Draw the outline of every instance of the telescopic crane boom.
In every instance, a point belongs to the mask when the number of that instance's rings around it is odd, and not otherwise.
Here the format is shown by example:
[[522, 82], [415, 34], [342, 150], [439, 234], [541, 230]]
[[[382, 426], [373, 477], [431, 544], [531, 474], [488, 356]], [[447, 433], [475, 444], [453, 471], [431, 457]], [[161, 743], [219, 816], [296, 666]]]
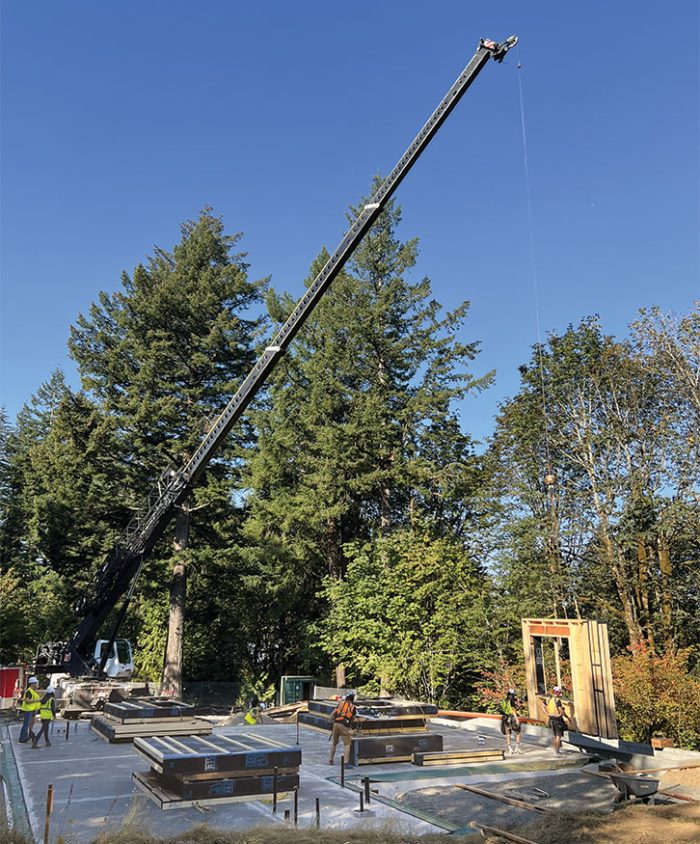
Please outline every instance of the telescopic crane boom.
[[[83, 598], [78, 608], [84, 618], [69, 641], [45, 652], [47, 659], [42, 671], [66, 671], [75, 676], [87, 673], [91, 647], [101, 626], [120, 598], [131, 591], [143, 562], [165, 530], [177, 506], [184, 502], [231, 429], [264, 384], [279, 359], [382, 211], [404, 178], [490, 58], [499, 63], [517, 42], [517, 36], [511, 36], [500, 43], [487, 39], [481, 40], [472, 58], [399, 160], [354, 221], [339, 245], [245, 379], [184, 467], [165, 471], [157, 487], [134, 517], [102, 565], [91, 593]], [[125, 603], [112, 635], [111, 644], [126, 607]]]

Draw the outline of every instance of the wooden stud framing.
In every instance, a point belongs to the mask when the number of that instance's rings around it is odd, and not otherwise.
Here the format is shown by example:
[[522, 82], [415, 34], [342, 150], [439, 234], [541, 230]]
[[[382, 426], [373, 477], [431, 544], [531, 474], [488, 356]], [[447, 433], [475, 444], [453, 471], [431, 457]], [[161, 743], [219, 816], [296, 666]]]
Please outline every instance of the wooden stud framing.
[[542, 720], [543, 715], [538, 702], [542, 696], [538, 687], [538, 651], [535, 640], [547, 638], [567, 638], [569, 642], [573, 701], [565, 705], [572, 727], [580, 732], [611, 739], [617, 738], [617, 732], [608, 639], [607, 625], [596, 621], [548, 619], [522, 619], [522, 631], [526, 673], [529, 717]]

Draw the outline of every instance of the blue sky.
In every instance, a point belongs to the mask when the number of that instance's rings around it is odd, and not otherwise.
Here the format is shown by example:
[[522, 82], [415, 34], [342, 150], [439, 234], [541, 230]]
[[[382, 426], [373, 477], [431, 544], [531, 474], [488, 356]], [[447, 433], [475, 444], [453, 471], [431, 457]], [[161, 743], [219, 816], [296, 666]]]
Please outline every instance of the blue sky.
[[101, 292], [119, 288], [121, 270], [129, 271], [158, 245], [170, 249], [179, 238], [179, 224], [210, 204], [232, 232], [242, 232], [253, 278], [271, 275], [273, 287], [300, 296], [310, 263], [324, 244], [333, 250], [346, 228], [346, 208], [366, 192], [375, 172], [387, 173], [474, 52], [480, 37], [520, 36], [521, 71], [512, 53], [502, 66], [489, 63], [399, 190], [404, 238], [420, 237], [420, 258], [415, 277], [430, 276], [437, 299], [450, 308], [466, 297], [473, 305], [463, 339], [482, 341], [475, 374], [497, 369], [496, 385], [460, 407], [464, 428], [481, 439], [490, 433], [497, 404], [518, 389], [518, 365], [528, 359], [537, 334], [522, 144], [518, 72], [523, 86], [532, 205], [535, 262], [542, 336], [598, 312], [605, 330], [621, 335], [643, 305], [684, 312], [700, 297], [699, 25], [697, 0], [658, 3], [468, 2], [263, 2], [245, 4], [221, 1], [6, 2], [2, 6], [2, 182], [1, 397], [11, 419], [54, 369], [61, 366], [74, 386], [79, 382], [65, 349], [70, 326]]

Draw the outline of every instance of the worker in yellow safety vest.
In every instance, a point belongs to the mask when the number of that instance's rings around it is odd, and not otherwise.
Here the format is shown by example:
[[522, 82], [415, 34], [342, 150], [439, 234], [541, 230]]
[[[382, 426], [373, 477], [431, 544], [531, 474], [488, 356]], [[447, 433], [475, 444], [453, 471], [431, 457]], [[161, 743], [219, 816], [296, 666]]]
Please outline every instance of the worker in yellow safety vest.
[[245, 724], [252, 725], [256, 725], [258, 722], [259, 706], [259, 698], [254, 694], [249, 703], [249, 709], [244, 716], [243, 720]]
[[29, 677], [27, 688], [22, 698], [20, 709], [23, 713], [23, 720], [18, 741], [21, 743], [27, 743], [30, 738], [34, 740], [34, 734], [32, 728], [33, 721], [39, 709], [41, 697], [38, 691], [38, 680], [35, 676]]
[[344, 699], [340, 701], [331, 715], [332, 730], [331, 739], [332, 743], [330, 753], [329, 764], [334, 764], [335, 751], [340, 740], [342, 740], [344, 747], [344, 758], [345, 764], [349, 764], [352, 738], [354, 734], [352, 727], [356, 716], [357, 709], [354, 704], [355, 692], [348, 692]]
[[56, 718], [55, 697], [55, 689], [50, 684], [45, 691], [44, 697], [40, 700], [39, 713], [41, 724], [40, 732], [33, 738], [32, 746], [35, 750], [42, 735], [45, 737], [45, 746], [51, 746], [48, 733], [50, 724]]
[[541, 702], [548, 720], [549, 725], [552, 729], [553, 733], [553, 747], [556, 755], [563, 755], [561, 748], [562, 739], [565, 729], [568, 729], [564, 707], [561, 699], [562, 695], [562, 689], [558, 686], [554, 686], [550, 697]]
[[[507, 752], [511, 754], [522, 754], [521, 741], [521, 728], [518, 709], [519, 709], [519, 703], [515, 689], [509, 689], [506, 696], [501, 702], [500, 706], [501, 710], [501, 732], [505, 736]], [[512, 742], [511, 736], [514, 736], [514, 745]]]

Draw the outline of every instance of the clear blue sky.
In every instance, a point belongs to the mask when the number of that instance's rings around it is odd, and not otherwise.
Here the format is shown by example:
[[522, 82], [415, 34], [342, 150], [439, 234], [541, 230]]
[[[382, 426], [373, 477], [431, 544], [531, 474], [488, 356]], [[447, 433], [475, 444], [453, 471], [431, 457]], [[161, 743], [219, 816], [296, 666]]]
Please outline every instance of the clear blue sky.
[[[234, 3], [223, 0], [6, 2], [2, 6], [2, 400], [11, 418], [58, 366], [76, 386], [76, 372], [65, 351], [69, 327], [100, 293], [118, 289], [121, 270], [129, 271], [158, 245], [170, 249], [179, 237], [179, 224], [210, 204], [232, 232], [243, 232], [253, 278], [271, 275], [274, 286], [300, 296], [310, 263], [323, 244], [333, 249], [346, 229], [345, 210], [366, 191], [375, 172], [387, 173], [473, 53], [479, 38], [519, 35], [533, 209], [534, 237], [542, 335], [598, 312], [606, 330], [621, 335], [642, 305], [685, 312], [700, 295], [699, 26], [697, 0], [623, 3], [595, 0], [587, 3], [381, 0]], [[489, 64], [396, 195], [404, 210], [403, 237], [419, 236], [422, 248], [416, 276], [431, 276], [436, 298], [449, 307], [468, 297], [473, 307], [464, 338], [483, 342], [475, 373], [497, 369], [496, 387], [461, 407], [464, 428], [480, 438], [489, 434], [497, 402], [517, 391], [518, 370], [537, 338], [515, 54], [502, 65]]]

